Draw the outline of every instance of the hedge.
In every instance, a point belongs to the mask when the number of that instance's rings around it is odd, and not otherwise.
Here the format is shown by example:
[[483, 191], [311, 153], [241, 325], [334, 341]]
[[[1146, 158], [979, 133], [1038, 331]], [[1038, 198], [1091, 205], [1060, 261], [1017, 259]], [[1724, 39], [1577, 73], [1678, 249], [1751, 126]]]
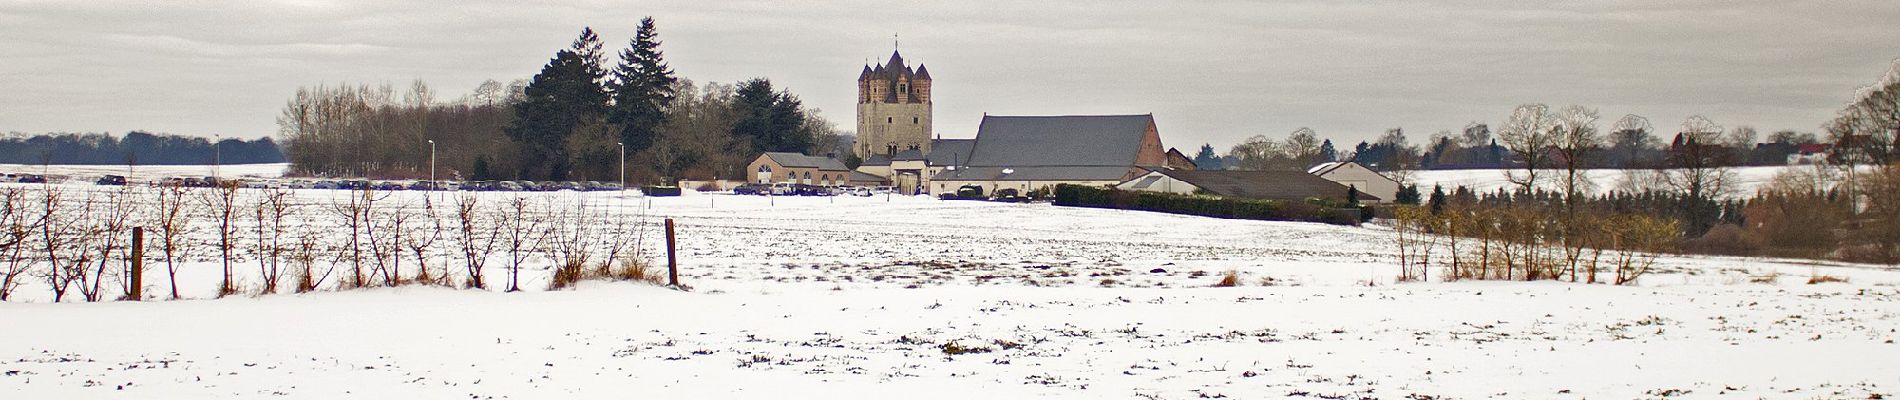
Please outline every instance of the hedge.
[[1141, 191], [1128, 191], [1079, 185], [1063, 184], [1056, 186], [1054, 204], [1060, 206], [1102, 208], [1145, 211], [1236, 219], [1312, 222], [1355, 226], [1363, 221], [1359, 206], [1339, 206], [1321, 201], [1296, 202], [1250, 199], [1240, 199]]

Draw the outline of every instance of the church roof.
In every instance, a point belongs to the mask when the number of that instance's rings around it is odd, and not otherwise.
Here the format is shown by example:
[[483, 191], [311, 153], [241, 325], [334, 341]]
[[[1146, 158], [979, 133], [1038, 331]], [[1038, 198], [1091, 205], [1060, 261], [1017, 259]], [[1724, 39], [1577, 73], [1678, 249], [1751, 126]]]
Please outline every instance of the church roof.
[[1042, 166], [1104, 166], [1133, 167], [1146, 133], [1153, 124], [1152, 115], [1093, 115], [1089, 116], [984, 116], [966, 165], [1019, 167]]
[[923, 80], [927, 80], [931, 79], [928, 71], [926, 66], [920, 64], [916, 71], [916, 78]]
[[900, 68], [904, 66], [902, 58], [898, 51], [894, 50], [889, 60], [886, 65], [893, 69]]
[[891, 158], [882, 154], [873, 154], [864, 160], [859, 166], [887, 166], [891, 165]]
[[930, 165], [956, 165], [967, 164], [970, 160], [970, 153], [975, 143], [975, 139], [933, 139], [930, 154], [926, 157]]
[[927, 159], [919, 149], [908, 149], [897, 153], [891, 157], [892, 161], [919, 161]]
[[1129, 178], [1131, 174], [1139, 173], [1146, 170], [1130, 166], [1039, 166], [1017, 167], [983, 166], [981, 167], [960, 167], [952, 169], [946, 169], [933, 176], [931, 180], [960, 181], [1122, 181]]
[[869, 77], [873, 72], [873, 71], [869, 65], [866, 65], [860, 75], [859, 79], [862, 80]]
[[844, 171], [849, 169], [841, 162], [832, 157], [819, 157], [787, 152], [767, 152], [762, 155], [785, 167], [792, 168], [815, 168], [826, 171]]

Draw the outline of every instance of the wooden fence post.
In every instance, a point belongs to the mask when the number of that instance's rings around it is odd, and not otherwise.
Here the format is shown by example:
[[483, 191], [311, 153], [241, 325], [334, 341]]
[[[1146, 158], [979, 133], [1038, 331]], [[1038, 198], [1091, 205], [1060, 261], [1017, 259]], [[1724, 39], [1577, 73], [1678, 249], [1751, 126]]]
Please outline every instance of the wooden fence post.
[[143, 240], [144, 232], [142, 227], [134, 227], [132, 230], [131, 257], [131, 270], [129, 271], [130, 289], [127, 296], [129, 301], [142, 301], [143, 250]]
[[668, 265], [669, 269], [668, 273], [669, 285], [676, 288], [680, 286], [677, 270], [676, 245], [674, 222], [672, 218], [665, 219], [665, 228]]

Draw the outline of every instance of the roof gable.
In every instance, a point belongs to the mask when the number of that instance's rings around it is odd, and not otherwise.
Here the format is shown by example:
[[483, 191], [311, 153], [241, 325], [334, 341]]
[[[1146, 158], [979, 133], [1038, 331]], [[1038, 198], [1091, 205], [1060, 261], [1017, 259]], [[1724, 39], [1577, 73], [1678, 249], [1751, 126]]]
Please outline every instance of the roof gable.
[[1154, 125], [1152, 115], [1098, 115], [1094, 116], [985, 116], [980, 125], [967, 165], [979, 166], [1134, 166], [1146, 135]]

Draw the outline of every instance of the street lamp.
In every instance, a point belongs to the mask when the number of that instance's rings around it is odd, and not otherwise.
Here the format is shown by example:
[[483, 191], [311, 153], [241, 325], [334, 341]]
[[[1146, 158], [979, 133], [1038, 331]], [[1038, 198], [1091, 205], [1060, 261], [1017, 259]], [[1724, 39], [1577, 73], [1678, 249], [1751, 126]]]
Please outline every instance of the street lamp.
[[212, 145], [214, 152], [214, 160], [213, 175], [214, 181], [220, 181], [220, 182], [214, 182], [213, 185], [221, 185], [221, 175], [220, 170], [221, 165], [220, 156], [220, 152], [221, 134], [214, 134], [214, 141]]
[[625, 175], [625, 164], [626, 160], [625, 153], [625, 146], [624, 142], [618, 142], [616, 143], [619, 147], [619, 183], [621, 186], [620, 190], [624, 191], [626, 186]]
[[433, 140], [426, 140], [430, 146], [430, 159], [429, 163], [430, 167], [429, 184], [428, 186], [429, 190], [441, 190], [438, 186], [439, 184], [436, 179], [436, 142]]

